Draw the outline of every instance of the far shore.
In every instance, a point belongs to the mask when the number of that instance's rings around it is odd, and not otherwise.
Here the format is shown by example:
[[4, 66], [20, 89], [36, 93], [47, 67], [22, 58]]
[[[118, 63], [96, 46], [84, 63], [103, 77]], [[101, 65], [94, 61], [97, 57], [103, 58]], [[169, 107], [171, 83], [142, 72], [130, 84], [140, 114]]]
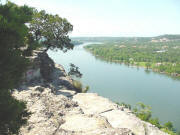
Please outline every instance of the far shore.
[[[85, 48], [84, 49], [94, 55], [95, 57], [105, 61], [110, 62], [122, 64], [129, 66], [130, 66], [135, 67], [140, 68], [138, 67], [143, 68], [147, 70], [151, 69], [153, 72], [157, 72], [158, 73], [167, 75], [172, 77], [176, 77], [176, 78], [180, 79], [180, 74], [176, 73], [173, 73], [161, 72], [155, 68], [149, 67], [147, 68], [146, 66], [142, 65], [142, 64], [138, 66], [135, 64], [129, 63], [129, 65], [127, 63], [117, 60], [109, 60], [102, 57], [98, 55], [93, 54], [91, 51]], [[138, 62], [133, 62], [136, 63]], [[141, 61], [140, 63], [142, 63]], [[145, 63], [144, 61], [143, 63]]]

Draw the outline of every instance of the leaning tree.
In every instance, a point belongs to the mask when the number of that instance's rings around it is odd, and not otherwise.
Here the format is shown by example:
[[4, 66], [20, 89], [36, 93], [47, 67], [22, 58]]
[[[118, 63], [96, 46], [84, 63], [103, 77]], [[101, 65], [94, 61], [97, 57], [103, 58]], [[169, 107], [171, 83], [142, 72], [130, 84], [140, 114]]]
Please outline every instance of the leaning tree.
[[69, 49], [73, 49], [73, 45], [71, 42], [71, 40], [68, 35], [73, 29], [73, 26], [64, 18], [62, 18], [57, 15], [48, 14], [43, 10], [39, 12], [36, 10], [34, 10], [34, 15], [32, 20], [29, 25], [32, 36], [33, 34], [34, 39], [40, 43], [46, 48], [43, 52], [47, 52], [48, 49], [59, 49], [65, 51], [66, 51]]

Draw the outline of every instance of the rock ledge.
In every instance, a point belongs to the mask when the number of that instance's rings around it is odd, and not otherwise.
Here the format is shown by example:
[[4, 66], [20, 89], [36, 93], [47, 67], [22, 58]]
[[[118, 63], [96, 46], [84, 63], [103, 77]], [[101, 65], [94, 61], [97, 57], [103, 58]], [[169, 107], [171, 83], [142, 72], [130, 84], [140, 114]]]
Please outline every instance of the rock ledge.
[[[42, 76], [37, 80], [32, 81], [24, 84], [19, 88], [14, 91], [13, 96], [20, 100], [26, 101], [28, 110], [33, 113], [28, 120], [28, 124], [20, 129], [20, 135], [168, 135], [149, 123], [142, 121], [133, 114], [128, 110], [114, 103], [108, 99], [100, 96], [95, 93], [78, 93], [73, 89], [72, 80], [65, 72], [65, 71], [61, 65], [54, 64], [50, 60], [51, 64], [52, 70], [48, 67], [48, 74], [51, 74], [49, 79], [54, 78], [49, 82], [43, 80]], [[44, 69], [40, 71], [43, 71], [43, 75], [47, 76]], [[44, 62], [43, 65], [47, 65]]]

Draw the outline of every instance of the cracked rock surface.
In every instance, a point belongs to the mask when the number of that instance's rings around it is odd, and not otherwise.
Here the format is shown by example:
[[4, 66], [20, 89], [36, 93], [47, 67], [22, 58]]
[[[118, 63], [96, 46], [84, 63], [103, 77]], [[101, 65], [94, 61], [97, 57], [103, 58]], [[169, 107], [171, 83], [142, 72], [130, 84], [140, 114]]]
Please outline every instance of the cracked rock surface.
[[[20, 134], [23, 135], [168, 135], [154, 126], [146, 122], [142, 121], [133, 114], [112, 102], [106, 98], [99, 96], [94, 93], [74, 93], [70, 90], [58, 90], [57, 92], [58, 94], [52, 92], [50, 88], [45, 88], [40, 86], [35, 86], [33, 87], [29, 87], [25, 90], [20, 91], [16, 91], [12, 94], [18, 99], [26, 101], [27, 103], [28, 110], [32, 112], [32, 114], [28, 121], [27, 125], [21, 128]], [[41, 87], [41, 91], [39, 91], [39, 87]]]
[[[73, 91], [72, 80], [65, 72], [62, 66], [55, 64], [52, 71], [51, 76], [54, 79], [49, 83], [38, 82], [33, 82], [28, 84], [24, 84], [21, 88], [17, 89], [13, 92], [13, 96], [20, 100], [27, 101], [27, 109], [32, 113], [28, 121], [27, 125], [23, 126], [20, 130], [20, 135], [168, 135], [149, 123], [143, 121], [138, 118], [128, 110], [114, 103], [108, 99], [103, 97], [99, 96], [95, 93], [78, 93]], [[48, 74], [44, 74], [45, 76]]]

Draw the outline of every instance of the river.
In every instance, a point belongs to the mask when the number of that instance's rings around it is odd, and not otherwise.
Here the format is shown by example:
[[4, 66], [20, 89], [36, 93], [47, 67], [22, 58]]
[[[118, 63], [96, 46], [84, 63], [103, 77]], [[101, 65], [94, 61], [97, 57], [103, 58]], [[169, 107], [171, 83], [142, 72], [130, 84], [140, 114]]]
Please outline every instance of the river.
[[129, 67], [123, 64], [112, 63], [106, 62], [96, 58], [91, 54], [84, 49], [83, 46], [93, 43], [86, 43], [77, 46], [76, 45], [74, 49], [64, 53], [61, 51], [53, 52], [55, 51], [48, 51], [49, 56], [57, 63], [63, 65], [67, 72], [69, 68], [69, 63], [72, 63], [79, 67], [81, 72], [84, 76], [79, 80], [85, 85], [90, 85], [90, 92], [95, 92], [102, 96], [106, 97], [116, 102], [124, 102], [129, 104], [134, 105], [138, 102], [142, 102], [152, 107], [152, 112], [154, 117], [158, 117], [161, 122], [163, 123], [168, 121], [172, 121], [176, 129], [180, 130], [180, 81], [171, 78], [165, 75], [152, 72], [148, 72], [144, 70], [144, 68]]

